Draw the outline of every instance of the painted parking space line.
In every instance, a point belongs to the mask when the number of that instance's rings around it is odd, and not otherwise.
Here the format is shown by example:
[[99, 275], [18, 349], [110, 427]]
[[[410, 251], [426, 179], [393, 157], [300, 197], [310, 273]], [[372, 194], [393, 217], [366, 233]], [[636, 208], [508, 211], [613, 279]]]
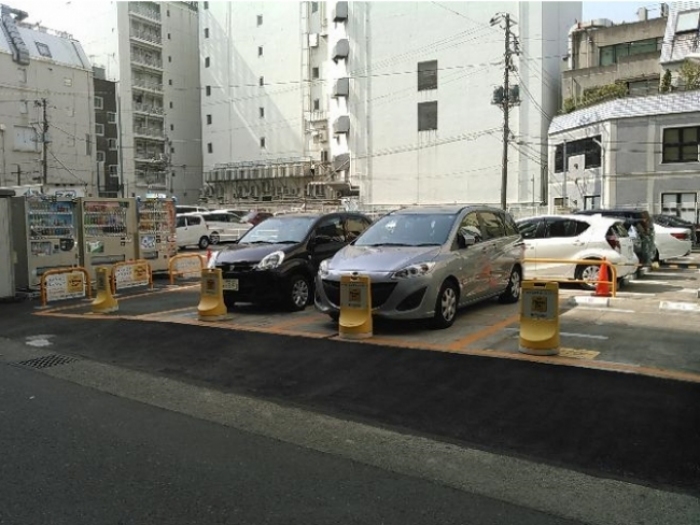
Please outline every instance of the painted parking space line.
[[477, 331], [455, 341], [447, 347], [451, 350], [458, 350], [468, 346], [486, 338], [494, 334], [515, 323], [519, 320], [520, 316], [519, 314], [515, 314], [501, 321]]
[[[578, 333], [570, 332], [560, 332], [560, 336], [568, 337], [581, 338], [593, 339], [598, 340], [608, 340], [610, 337], [601, 335], [594, 334]], [[504, 330], [511, 332], [519, 332], [520, 328], [509, 327]]]
[[575, 313], [579, 311], [591, 311], [611, 313], [636, 313], [635, 310], [628, 309], [624, 309], [608, 307], [581, 306], [580, 306], [575, 307], [564, 313]]

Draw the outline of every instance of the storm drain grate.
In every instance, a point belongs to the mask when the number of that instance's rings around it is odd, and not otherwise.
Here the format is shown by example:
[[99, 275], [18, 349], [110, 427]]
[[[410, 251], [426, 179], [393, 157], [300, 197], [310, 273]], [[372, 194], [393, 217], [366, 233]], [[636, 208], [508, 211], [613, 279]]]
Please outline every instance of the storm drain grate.
[[25, 368], [43, 369], [68, 364], [77, 361], [77, 358], [59, 354], [52, 354], [31, 359], [14, 363], [14, 365]]

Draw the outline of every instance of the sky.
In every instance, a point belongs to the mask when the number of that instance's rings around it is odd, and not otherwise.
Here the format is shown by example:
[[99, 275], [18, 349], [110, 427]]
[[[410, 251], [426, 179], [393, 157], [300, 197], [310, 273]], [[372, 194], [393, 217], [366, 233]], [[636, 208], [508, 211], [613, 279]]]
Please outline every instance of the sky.
[[[606, 18], [611, 20], [615, 23], [630, 22], [637, 20], [637, 10], [641, 7], [647, 7], [649, 18], [659, 18], [661, 1], [655, 2], [645, 2], [621, 0], [615, 0], [613, 1], [583, 1], [583, 20], [585, 21], [602, 18]], [[669, 4], [672, 2], [668, 1], [665, 3]]]

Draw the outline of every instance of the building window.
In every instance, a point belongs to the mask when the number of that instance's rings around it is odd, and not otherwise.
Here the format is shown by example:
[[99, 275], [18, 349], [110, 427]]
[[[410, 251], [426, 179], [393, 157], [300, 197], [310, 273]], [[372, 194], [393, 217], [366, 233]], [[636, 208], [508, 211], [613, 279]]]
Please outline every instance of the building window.
[[98, 123], [96, 123], [95, 131], [97, 136], [104, 136], [104, 124]]
[[260, 148], [265, 148], [266, 146], [266, 141], [265, 137], [261, 137], [260, 140]]
[[257, 15], [257, 26], [261, 26], [263, 23], [263, 15]]
[[205, 57], [205, 68], [209, 68], [210, 66], [210, 57]]
[[168, 81], [168, 85], [172, 86], [173, 84], [173, 83], [172, 79], [169, 79]]
[[166, 16], [169, 17], [170, 17], [170, 10], [167, 10], [166, 12]]
[[657, 94], [659, 90], [659, 84], [660, 80], [657, 76], [657, 78], [648, 79], [637, 81], [632, 81], [627, 83], [628, 89], [628, 94], [631, 96], [646, 96], [648, 95]]
[[635, 55], [655, 52], [661, 50], [662, 38], [648, 39], [600, 47], [600, 58], [599, 60], [600, 66], [607, 66], [617, 63], [622, 58]]
[[260, 86], [264, 86], [264, 77], [262, 76], [260, 77], [259, 78], [259, 84]]
[[314, 13], [318, 11], [319, 6], [319, 2], [313, 1], [315, 2], [311, 2], [311, 12]]
[[174, 131], [174, 124], [170, 124], [170, 130], [173, 131]]
[[437, 89], [438, 85], [437, 83], [438, 61], [436, 60], [431, 60], [433, 61], [419, 62], [417, 68], [417, 75], [418, 91]]
[[677, 20], [675, 33], [696, 32], [698, 31], [700, 16], [700, 11], [695, 10], [687, 12], [679, 13]]
[[18, 68], [18, 79], [20, 83], [27, 83], [27, 69], [25, 68]]
[[95, 109], [104, 109], [103, 100], [103, 98], [101, 97], [96, 97], [98, 96], [94, 97], [94, 103]]
[[595, 209], [597, 210], [601, 208], [601, 195], [594, 195], [592, 196], [584, 196], [584, 210], [588, 210]]
[[263, 56], [263, 46], [258, 46], [258, 57]]
[[108, 123], [114, 124], [117, 123], [117, 117], [116, 113], [112, 112], [108, 112], [107, 115], [107, 119]]
[[109, 165], [108, 168], [108, 172], [110, 176], [114, 177], [118, 175], [118, 165]]
[[314, 79], [318, 79], [320, 76], [320, 71], [319, 67], [313, 67], [312, 70], [312, 78]]
[[209, 3], [208, 1], [204, 1], [203, 3], [203, 7], [206, 11], [209, 7]]
[[211, 86], [207, 85], [205, 88], [206, 97], [211, 96]]
[[167, 33], [167, 39], [170, 40], [171, 40], [171, 33]]
[[96, 158], [97, 162], [104, 162], [106, 157], [106, 155], [104, 151], [97, 151], [96, 154]]
[[25, 100], [23, 100], [19, 102], [19, 110], [20, 114], [27, 114], [28, 112], [28, 102]]
[[212, 143], [208, 143], [207, 146], [207, 151], [209, 154], [213, 153], [213, 145]]
[[686, 127], [684, 128], [670, 128], [663, 130], [663, 146], [662, 163], [698, 162], [698, 134], [699, 127]]
[[264, 118], [265, 116], [265, 108], [263, 107], [259, 107], [259, 118]]
[[320, 109], [320, 99], [314, 99], [313, 104], [313, 110], [315, 111], [319, 111]]
[[86, 155], [90, 156], [92, 153], [92, 147], [91, 134], [87, 133], [85, 136], [86, 151]]
[[41, 56], [49, 58], [52, 58], [52, 55], [48, 45], [44, 44], [45, 43], [36, 42], [36, 46], [38, 51]]
[[438, 105], [437, 101], [418, 103], [418, 131], [438, 130], [438, 113], [437, 115]]
[[172, 109], [173, 109], [173, 103], [171, 100], [169, 103], [169, 108]]
[[175, 149], [174, 147], [170, 147], [170, 153], [173, 154], [175, 153]]
[[204, 31], [204, 37], [208, 39], [209, 37], [209, 28], [205, 28]]
[[[560, 173], [565, 170], [568, 171], [568, 159], [575, 156], [584, 155], [584, 169], [597, 168], [601, 166], [601, 149], [599, 145], [601, 141], [601, 136], [599, 135], [594, 137], [563, 143], [556, 146], [555, 151], [555, 172]], [[566, 151], [566, 164], [565, 161], [564, 151]]]
[[108, 147], [110, 151], [116, 151], [117, 149], [117, 139], [111, 138], [109, 138], [108, 141]]
[[212, 123], [212, 116], [211, 114], [207, 114], [206, 117], [206, 121], [207, 125], [211, 125]]
[[171, 63], [172, 61], [172, 56], [168, 56], [168, 62]]

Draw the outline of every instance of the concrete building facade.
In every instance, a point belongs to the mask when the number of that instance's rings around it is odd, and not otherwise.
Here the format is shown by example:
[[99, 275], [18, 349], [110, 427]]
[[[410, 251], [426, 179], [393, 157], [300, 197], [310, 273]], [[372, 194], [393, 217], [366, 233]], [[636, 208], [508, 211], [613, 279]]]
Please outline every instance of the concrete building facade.
[[497, 204], [500, 198], [503, 114], [499, 108], [491, 104], [494, 89], [503, 84], [505, 32], [502, 25], [489, 23], [496, 14], [509, 13], [513, 20], [512, 45], [518, 47], [510, 83], [519, 86], [520, 102], [511, 109], [508, 203], [525, 206], [546, 199], [547, 129], [560, 100], [560, 60], [566, 53], [568, 31], [581, 14], [581, 2], [455, 2], [445, 6], [424, 2], [328, 2], [276, 2], [240, 3], [200, 2], [200, 37], [202, 41], [202, 85], [211, 95], [203, 95], [203, 150], [206, 178], [212, 192], [223, 199], [304, 194], [307, 198], [356, 195], [362, 205], [378, 208], [417, 203], [479, 202]]
[[31, 184], [43, 184], [46, 189], [77, 188], [84, 194], [97, 195], [95, 136], [95, 121], [93, 101], [94, 88], [92, 66], [80, 43], [67, 34], [22, 22], [28, 14], [3, 4], [0, 25], [0, 165], [0, 186], [21, 186]]
[[119, 137], [118, 114], [117, 83], [105, 79], [105, 72], [103, 68], [94, 67], [94, 87], [95, 127], [96, 167], [96, 180], [98, 195], [104, 197], [118, 197], [121, 191], [119, 163]]

